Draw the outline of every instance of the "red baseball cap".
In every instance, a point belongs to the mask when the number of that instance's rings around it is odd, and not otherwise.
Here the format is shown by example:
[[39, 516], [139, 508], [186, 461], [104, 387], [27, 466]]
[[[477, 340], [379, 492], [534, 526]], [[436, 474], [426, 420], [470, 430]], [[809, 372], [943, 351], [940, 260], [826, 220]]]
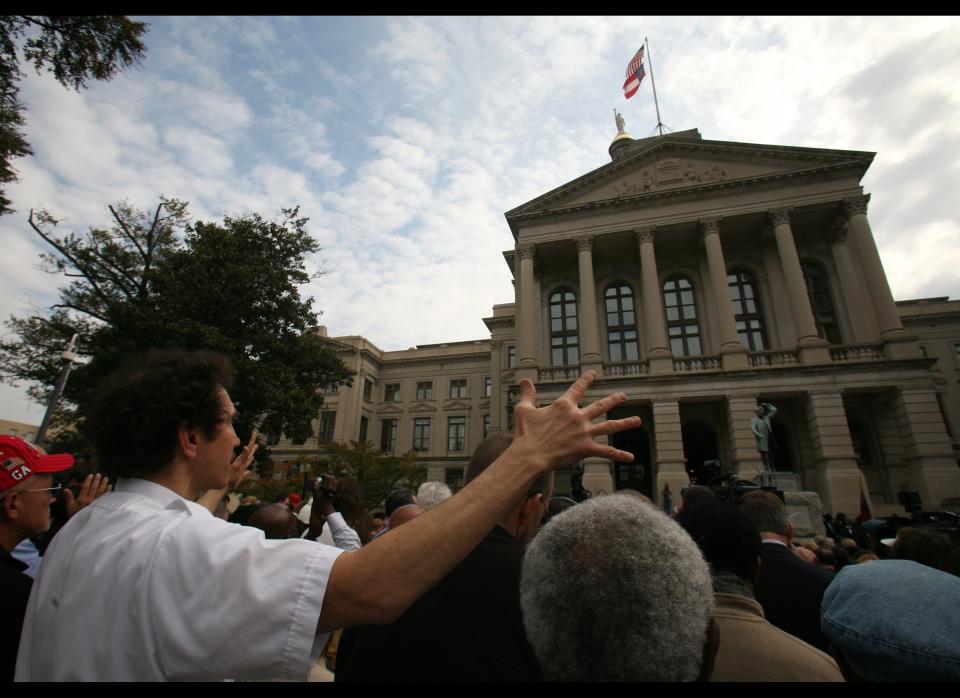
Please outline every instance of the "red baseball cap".
[[19, 437], [0, 435], [0, 493], [5, 492], [24, 481], [34, 474], [45, 474], [63, 471], [73, 467], [75, 460], [71, 454], [42, 455], [36, 447]]

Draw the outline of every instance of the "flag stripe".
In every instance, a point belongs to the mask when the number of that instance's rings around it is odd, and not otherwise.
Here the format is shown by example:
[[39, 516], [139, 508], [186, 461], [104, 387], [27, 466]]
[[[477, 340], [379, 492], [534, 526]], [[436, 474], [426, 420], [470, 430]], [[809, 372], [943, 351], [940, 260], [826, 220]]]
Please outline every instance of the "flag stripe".
[[629, 63], [626, 70], [626, 77], [628, 78], [637, 73], [641, 66], [644, 55], [644, 47], [641, 47], [636, 53]]
[[627, 79], [623, 86], [625, 98], [628, 99], [632, 97], [638, 90], [645, 73], [642, 63], [637, 72], [628, 76]]

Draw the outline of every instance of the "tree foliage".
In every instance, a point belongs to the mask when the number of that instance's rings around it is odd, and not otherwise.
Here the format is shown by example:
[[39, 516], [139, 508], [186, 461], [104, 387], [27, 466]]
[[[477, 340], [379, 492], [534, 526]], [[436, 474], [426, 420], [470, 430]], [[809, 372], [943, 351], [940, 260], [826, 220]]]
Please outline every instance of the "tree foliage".
[[426, 467], [419, 462], [414, 452], [395, 455], [378, 450], [369, 442], [351, 441], [347, 443], [332, 442], [328, 444], [329, 454], [318, 458], [300, 459], [304, 470], [316, 475], [322, 472], [329, 472], [338, 477], [348, 476], [357, 480], [363, 493], [365, 506], [368, 511], [374, 511], [392, 490], [398, 487], [408, 487], [416, 490], [426, 477]]
[[24, 61], [32, 64], [38, 74], [45, 66], [63, 86], [81, 90], [90, 79], [109, 80], [120, 70], [136, 65], [143, 56], [145, 47], [140, 38], [147, 31], [147, 25], [122, 16], [0, 16], [0, 214], [11, 212], [10, 200], [5, 197], [2, 186], [17, 179], [11, 159], [28, 155], [32, 152], [22, 131], [25, 122], [19, 96], [19, 82], [24, 74], [20, 69], [20, 47]]
[[71, 279], [46, 317], [11, 318], [6, 324], [16, 339], [0, 342], [0, 379], [35, 381], [30, 396], [42, 401], [52, 389], [61, 366], [59, 354], [72, 333], [81, 334], [81, 353], [90, 360], [72, 372], [63, 397], [70, 403], [59, 421], [78, 421], [77, 435], [83, 436], [83, 413], [100, 381], [131, 355], [149, 349], [209, 349], [230, 357], [237, 375], [230, 397], [238, 404], [238, 431], [242, 438], [262, 419], [264, 431], [308, 432], [321, 407], [321, 386], [349, 379], [350, 371], [312, 329], [317, 320], [312, 298], [300, 299], [299, 287], [310, 280], [305, 257], [319, 250], [297, 209], [284, 210], [276, 220], [266, 220], [257, 214], [224, 218], [222, 222], [188, 222], [187, 203], [163, 198], [154, 212], [140, 211], [125, 203], [109, 207], [114, 220], [111, 229], [92, 229], [86, 233], [57, 234], [57, 220], [47, 212], [30, 212], [31, 226], [54, 251], [42, 256], [47, 270]]

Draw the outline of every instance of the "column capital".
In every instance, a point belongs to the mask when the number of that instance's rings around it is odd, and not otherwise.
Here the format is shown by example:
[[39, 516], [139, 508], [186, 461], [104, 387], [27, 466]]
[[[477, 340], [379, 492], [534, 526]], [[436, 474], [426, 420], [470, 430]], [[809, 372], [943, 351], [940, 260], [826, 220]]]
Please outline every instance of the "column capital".
[[531, 243], [524, 244], [516, 244], [516, 250], [517, 256], [522, 260], [527, 259], [534, 260], [535, 252], [535, 245]]
[[491, 342], [491, 351], [499, 351], [502, 347], [504, 343], [503, 340], [493, 340], [492, 338]]
[[587, 251], [591, 251], [593, 244], [593, 235], [583, 235], [575, 238], [576, 248], [578, 252]]
[[789, 207], [782, 207], [780, 208], [772, 209], [768, 211], [768, 217], [773, 226], [790, 225], [790, 212], [793, 210]]
[[847, 240], [849, 231], [846, 218], [841, 216], [837, 216], [832, 223], [827, 234], [827, 240], [831, 245], [840, 244], [845, 244]]
[[699, 222], [700, 228], [703, 235], [719, 234], [719, 224], [723, 219], [719, 217], [711, 218], [700, 219]]
[[866, 214], [867, 209], [870, 198], [870, 194], [866, 194], [845, 198], [842, 203], [843, 210], [845, 215], [848, 219], [857, 214]]
[[647, 242], [654, 242], [655, 236], [656, 226], [650, 225], [637, 227], [633, 230], [636, 240], [640, 244]]

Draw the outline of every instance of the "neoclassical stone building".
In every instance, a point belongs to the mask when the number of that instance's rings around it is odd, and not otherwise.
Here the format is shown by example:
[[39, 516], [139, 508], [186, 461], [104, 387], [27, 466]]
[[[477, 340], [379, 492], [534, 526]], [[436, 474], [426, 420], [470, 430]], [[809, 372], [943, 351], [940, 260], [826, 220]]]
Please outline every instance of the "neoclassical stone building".
[[826, 511], [860, 512], [861, 491], [875, 514], [899, 510], [898, 491], [917, 490], [927, 508], [938, 508], [960, 496], [956, 433], [960, 409], [960, 302], [941, 299], [894, 302], [868, 221], [869, 195], [859, 186], [874, 153], [711, 141], [692, 130], [641, 140], [620, 132], [610, 146], [611, 162], [506, 213], [516, 245], [503, 254], [514, 275], [515, 298], [484, 319], [491, 338], [386, 352], [360, 336], [327, 339], [357, 373], [352, 387], [340, 386], [328, 394], [313, 437], [302, 444], [276, 443], [276, 458], [322, 448], [323, 441], [365, 438], [388, 450], [420, 452], [432, 477], [457, 485], [470, 452], [486, 432], [508, 428], [516, 385], [523, 377], [533, 380], [544, 403], [557, 397], [582, 370], [594, 369], [601, 377], [587, 398], [622, 390], [630, 398], [615, 416], [640, 414], [644, 426], [612, 440], [637, 456], [629, 466], [592, 458], [583, 463], [583, 485], [597, 494], [632, 486], [657, 499], [668, 484], [674, 494], [706, 463], [719, 462], [725, 470], [752, 480], [762, 467], [749, 422], [759, 401], [774, 404], [774, 465], [802, 488], [819, 492]]

